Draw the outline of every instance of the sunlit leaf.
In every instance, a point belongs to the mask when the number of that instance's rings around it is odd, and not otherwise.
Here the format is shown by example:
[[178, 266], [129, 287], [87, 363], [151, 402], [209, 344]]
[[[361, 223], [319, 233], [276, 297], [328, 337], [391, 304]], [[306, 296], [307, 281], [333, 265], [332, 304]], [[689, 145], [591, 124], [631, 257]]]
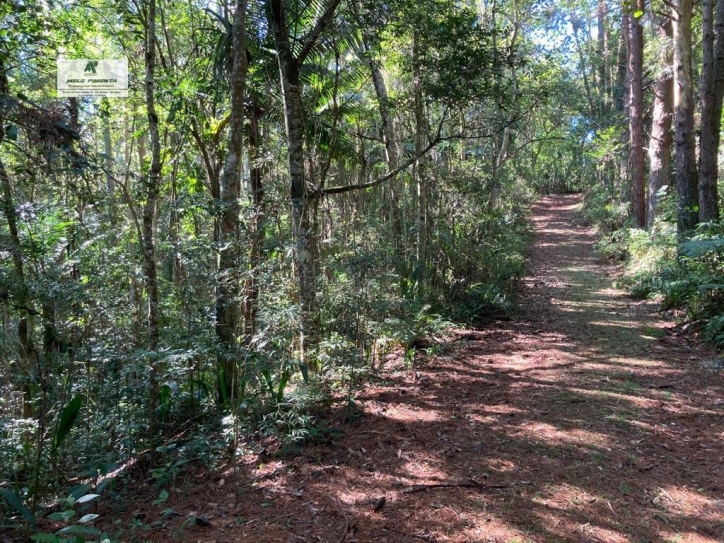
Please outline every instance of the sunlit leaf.
[[14, 493], [4, 488], [0, 488], [0, 494], [8, 503], [12, 507], [26, 519], [32, 526], [36, 525], [35, 519], [33, 515], [28, 508], [24, 506], [24, 505], [18, 496]]
[[71, 400], [61, 412], [60, 419], [55, 435], [53, 443], [53, 450], [56, 450], [67, 436], [71, 429], [79, 413], [82, 404], [82, 400], [80, 396], [77, 396]]

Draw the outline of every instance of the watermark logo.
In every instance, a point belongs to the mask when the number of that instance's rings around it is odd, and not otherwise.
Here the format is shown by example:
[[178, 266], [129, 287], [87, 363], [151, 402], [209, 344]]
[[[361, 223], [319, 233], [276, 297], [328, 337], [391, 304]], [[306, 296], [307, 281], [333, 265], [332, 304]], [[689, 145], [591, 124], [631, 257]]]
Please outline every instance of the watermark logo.
[[109, 97], [128, 97], [128, 59], [77, 59], [73, 60], [57, 59], [57, 97], [102, 96]]

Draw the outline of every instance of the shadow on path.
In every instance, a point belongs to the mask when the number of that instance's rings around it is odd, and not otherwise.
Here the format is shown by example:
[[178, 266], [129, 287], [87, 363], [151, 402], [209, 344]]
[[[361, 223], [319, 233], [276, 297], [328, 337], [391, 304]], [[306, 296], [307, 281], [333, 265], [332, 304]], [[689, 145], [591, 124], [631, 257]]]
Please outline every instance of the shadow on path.
[[724, 383], [721, 373], [706, 368], [701, 361], [712, 354], [670, 337], [653, 304], [633, 301], [610, 285], [615, 269], [594, 254], [594, 232], [575, 220], [580, 195], [546, 197], [533, 208], [536, 239], [525, 284], [527, 305], [524, 319], [466, 333], [458, 347], [415, 368], [391, 373], [385, 386], [371, 386], [362, 394], [363, 417], [345, 427], [345, 436], [330, 445], [307, 448], [304, 457], [273, 463], [257, 470], [270, 476], [253, 486], [238, 486], [235, 491], [248, 522], [236, 523], [225, 531], [230, 541], [389, 542], [667, 542], [712, 543], [724, 541]]

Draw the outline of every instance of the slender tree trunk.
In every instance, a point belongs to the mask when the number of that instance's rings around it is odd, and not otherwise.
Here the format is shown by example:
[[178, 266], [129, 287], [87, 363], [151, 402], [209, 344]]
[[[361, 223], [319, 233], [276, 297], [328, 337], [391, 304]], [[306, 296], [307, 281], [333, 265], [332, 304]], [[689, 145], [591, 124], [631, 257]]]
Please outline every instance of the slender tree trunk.
[[[13, 203], [11, 178], [0, 156], [0, 182], [2, 183], [3, 211], [7, 222], [11, 242], [13, 243], [12, 258], [16, 273], [21, 280], [24, 276], [24, 271], [19, 234], [17, 228], [16, 211]], [[9, 93], [9, 86], [7, 72], [5, 66], [5, 59], [0, 54], [0, 146], [5, 138], [5, 100]]]
[[102, 132], [104, 148], [104, 165], [106, 172], [106, 189], [109, 195], [113, 194], [115, 190], [115, 186], [113, 178], [113, 153], [110, 122], [110, 107], [107, 98], [103, 98], [102, 101], [101, 115], [102, 123]]
[[250, 159], [252, 163], [250, 174], [251, 190], [253, 206], [253, 214], [250, 226], [249, 271], [245, 283], [245, 292], [243, 305], [244, 325], [244, 344], [249, 346], [257, 330], [257, 318], [259, 302], [261, 269], [261, 253], [265, 236], [265, 218], [263, 176], [262, 166], [258, 162], [260, 157], [261, 133], [259, 123], [262, 112], [256, 101], [252, 99], [250, 116], [249, 139]]
[[174, 166], [174, 172], [171, 179], [171, 207], [169, 215], [169, 241], [171, 245], [170, 268], [171, 281], [178, 287], [183, 284], [184, 268], [180, 253], [181, 249], [181, 245], [179, 237], [180, 225], [179, 200], [178, 198], [177, 175], [176, 171], [178, 162]]
[[617, 112], [624, 112], [627, 117], [628, 109], [629, 105], [627, 97], [629, 89], [628, 80], [627, 57], [629, 34], [629, 24], [628, 20], [629, 16], [625, 11], [622, 15], [620, 36], [616, 66], [617, 66], [616, 82], [613, 91], [614, 105]]
[[677, 232], [680, 240], [687, 238], [694, 229], [698, 220], [698, 175], [695, 152], [694, 111], [694, 103], [692, 79], [692, 43], [691, 38], [692, 0], [676, 0], [676, 9], [674, 14], [674, 108], [676, 149], [675, 154], [675, 164], [678, 196], [677, 209]]
[[[156, 35], [156, 0], [149, 0], [146, 9], [145, 74], [145, 87], [146, 109], [149, 126], [149, 135], [151, 146], [151, 163], [146, 179], [146, 201], [143, 208], [142, 221], [143, 271], [145, 276], [148, 305], [148, 319], [147, 323], [149, 336], [148, 349], [153, 352], [158, 350], [160, 338], [159, 311], [159, 300], [155, 236], [155, 226], [160, 189], [161, 166], [161, 157], [159, 131], [159, 120], [155, 107], [155, 79], [156, 57], [155, 53]], [[157, 358], [151, 358], [149, 415], [150, 425], [149, 431], [152, 440], [156, 440], [158, 430], [156, 412], [159, 400], [158, 367]]]
[[[376, 95], [381, 124], [381, 129], [385, 146], [385, 156], [389, 172], [397, 168], [401, 155], [401, 151], [398, 142], [394, 116], [392, 115], [388, 91], [382, 70], [378, 62], [373, 58], [368, 45], [369, 39], [364, 39], [361, 49], [357, 51], [358, 57], [368, 65]], [[404, 265], [402, 215], [399, 198], [402, 193], [402, 189], [397, 179], [392, 179], [384, 192], [387, 198], [392, 226], [393, 241], [398, 262], [397, 266]]]
[[[20, 283], [24, 282], [25, 278], [20, 239], [17, 227], [16, 212], [12, 195], [12, 185], [10, 175], [6, 169], [2, 159], [0, 159], [0, 184], [2, 191], [3, 212], [7, 223], [11, 245], [12, 258], [15, 272]], [[17, 300], [17, 305], [21, 307], [20, 312], [20, 318], [17, 329], [19, 344], [19, 351], [20, 367], [29, 372], [36, 366], [37, 353], [32, 340], [32, 322], [28, 311], [30, 302], [21, 294]], [[23, 383], [23, 407], [22, 412], [24, 418], [31, 418], [33, 414], [32, 393], [30, 383]], [[0, 57], [0, 97], [6, 95], [7, 79], [3, 66], [3, 61]], [[0, 111], [0, 145], [3, 141], [5, 136], [4, 125], [4, 112]], [[18, 293], [22, 293], [25, 289], [19, 289]], [[4, 107], [0, 104], [0, 110]]]
[[580, 21], [576, 19], [572, 21], [573, 31], [574, 37], [579, 58], [579, 64], [583, 79], [585, 92], [589, 108], [590, 113], [593, 118], [597, 118], [597, 108], [592, 95], [586, 63], [583, 48], [579, 36]]
[[382, 130], [385, 142], [386, 160], [389, 172], [394, 170], [398, 165], [401, 153], [397, 139], [394, 118], [391, 113], [389, 96], [382, 71], [377, 62], [369, 59], [368, 63], [370, 67], [374, 86], [378, 102], [378, 110], [380, 114], [382, 125]]
[[[425, 167], [426, 157], [420, 157], [415, 164], [415, 174], [417, 193], [416, 246], [416, 267], [415, 272], [417, 287], [416, 293], [419, 297], [423, 295], [423, 286], [426, 279], [426, 271], [428, 254], [428, 191]], [[413, 54], [414, 100], [415, 130], [415, 155], [420, 156], [425, 145], [427, 131], [422, 90], [421, 72], [422, 68], [421, 61], [419, 57], [419, 37], [416, 31], [413, 37]]]
[[[643, 60], [643, 29], [640, 18], [631, 13], [628, 18], [630, 27], [629, 36], [628, 65], [630, 90], [629, 95], [630, 104], [629, 109], [629, 171], [631, 187], [631, 198], [632, 214], [639, 228], [644, 228], [646, 224], [646, 201], [644, 179], [645, 179], [643, 145], [643, 86], [642, 82]], [[637, 0], [636, 5], [637, 10], [643, 11], [644, 7], [643, 0]]]
[[246, 0], [236, 0], [236, 4], [232, 32], [233, 47], [232, 68], [230, 77], [231, 107], [229, 145], [220, 179], [220, 202], [219, 239], [220, 253], [216, 305], [216, 334], [222, 350], [219, 371], [219, 387], [220, 399], [227, 401], [235, 397], [237, 376], [235, 351], [237, 347], [237, 339], [239, 323], [239, 302], [240, 230], [239, 203], [241, 188], [241, 171], [244, 129], [244, 107], [246, 64], [246, 49], [245, 22]]
[[[378, 63], [373, 58], [366, 58], [371, 71], [372, 79], [376, 94], [382, 127], [382, 131], [384, 139], [388, 172], [397, 168], [401, 154], [400, 148], [398, 143], [394, 118], [391, 112], [390, 103], [387, 87], [382, 71]], [[397, 179], [391, 179], [388, 188], [389, 204], [395, 248], [399, 254], [402, 248], [402, 220], [400, 206], [398, 198], [401, 193], [401, 188]]]
[[606, 22], [606, 15], [607, 9], [606, 0], [597, 0], [597, 53], [598, 59], [597, 82], [602, 105], [603, 113], [607, 110], [610, 105], [609, 98], [608, 68], [609, 46], [608, 41], [609, 37]]
[[598, 60], [597, 81], [600, 93], [603, 95], [605, 90], [605, 80], [606, 68], [604, 59], [605, 47], [605, 26], [606, 4], [605, 0], [597, 0], [597, 52]]
[[[624, 10], [621, 18], [621, 41], [619, 51], [619, 68], [615, 96], [616, 111], [623, 113], [624, 118], [630, 118], [630, 77], [631, 73], [628, 64], [628, 52], [630, 49], [630, 16], [627, 10]], [[614, 184], [619, 183], [628, 182], [629, 178], [629, 173], [628, 169], [629, 165], [628, 154], [630, 138], [630, 131], [627, 125], [620, 137], [621, 147], [624, 151], [620, 153], [621, 155], [617, 163], [619, 171], [618, 175], [613, 174]], [[630, 182], [627, 187], [622, 185], [618, 187], [619, 193], [630, 193]]]
[[292, 227], [294, 242], [294, 256], [299, 295], [300, 319], [300, 354], [304, 359], [306, 347], [317, 343], [319, 330], [317, 292], [317, 264], [314, 257], [317, 252], [315, 245], [317, 238], [311, 218], [312, 200], [316, 195], [310, 193], [305, 168], [305, 116], [299, 70], [323, 33], [332, 22], [341, 0], [327, 0], [312, 28], [305, 37], [294, 41], [296, 48], [292, 46], [285, 10], [285, 0], [266, 0], [268, 24], [275, 40], [283, 98], [288, 149]]
[[304, 148], [305, 134], [305, 121], [298, 61], [294, 56], [289, 38], [286, 20], [284, 0], [269, 0], [269, 22], [274, 34], [277, 51], [283, 97], [288, 151], [292, 227], [294, 243], [294, 260], [299, 292], [300, 321], [300, 350], [303, 358], [307, 346], [316, 344], [318, 334], [317, 285], [316, 266], [313, 257], [315, 251], [312, 246], [315, 238], [311, 229], [310, 210], [305, 165], [305, 152]]
[[[661, 188], [670, 184], [671, 147], [673, 138], [671, 132], [673, 108], [673, 77], [670, 68], [674, 62], [669, 47], [661, 50], [661, 69], [653, 85], [654, 96], [653, 115], [649, 147], [649, 160], [648, 201], [646, 217], [647, 228], [651, 230], [656, 214], [657, 194]], [[661, 38], [667, 41], [672, 37], [672, 29], [671, 20], [666, 17], [658, 17], [656, 23]]]
[[[719, 220], [718, 185], [718, 161], [722, 108], [722, 98], [724, 94], [724, 0], [703, 0], [702, 7], [703, 35], [702, 39], [703, 59], [700, 89], [701, 129], [699, 158], [700, 171], [699, 188], [699, 219], [703, 222]], [[714, 6], [716, 2], [716, 24]]]

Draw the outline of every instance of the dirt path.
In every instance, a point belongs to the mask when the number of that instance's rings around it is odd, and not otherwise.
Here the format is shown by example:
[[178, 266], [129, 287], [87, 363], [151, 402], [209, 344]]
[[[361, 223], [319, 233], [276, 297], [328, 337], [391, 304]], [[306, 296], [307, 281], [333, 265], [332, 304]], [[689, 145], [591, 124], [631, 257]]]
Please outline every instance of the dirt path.
[[[706, 365], [713, 355], [669, 334], [672, 323], [661, 322], [653, 304], [634, 302], [610, 286], [613, 270], [593, 254], [594, 234], [574, 220], [579, 195], [547, 197], [534, 208], [536, 234], [531, 276], [526, 279], [526, 313], [523, 319], [463, 335], [456, 349], [422, 364], [416, 371], [402, 370], [385, 375], [387, 383], [367, 388], [359, 399], [365, 411], [361, 420], [343, 425], [344, 436], [329, 445], [306, 448], [304, 457], [269, 462], [241, 475], [229, 475], [204, 488], [187, 485], [165, 505], [209, 516], [212, 526], [177, 532], [173, 525], [159, 530], [150, 540], [305, 542], [649, 542], [724, 542], [724, 381], [721, 371]], [[253, 485], [242, 479], [260, 477]]]

